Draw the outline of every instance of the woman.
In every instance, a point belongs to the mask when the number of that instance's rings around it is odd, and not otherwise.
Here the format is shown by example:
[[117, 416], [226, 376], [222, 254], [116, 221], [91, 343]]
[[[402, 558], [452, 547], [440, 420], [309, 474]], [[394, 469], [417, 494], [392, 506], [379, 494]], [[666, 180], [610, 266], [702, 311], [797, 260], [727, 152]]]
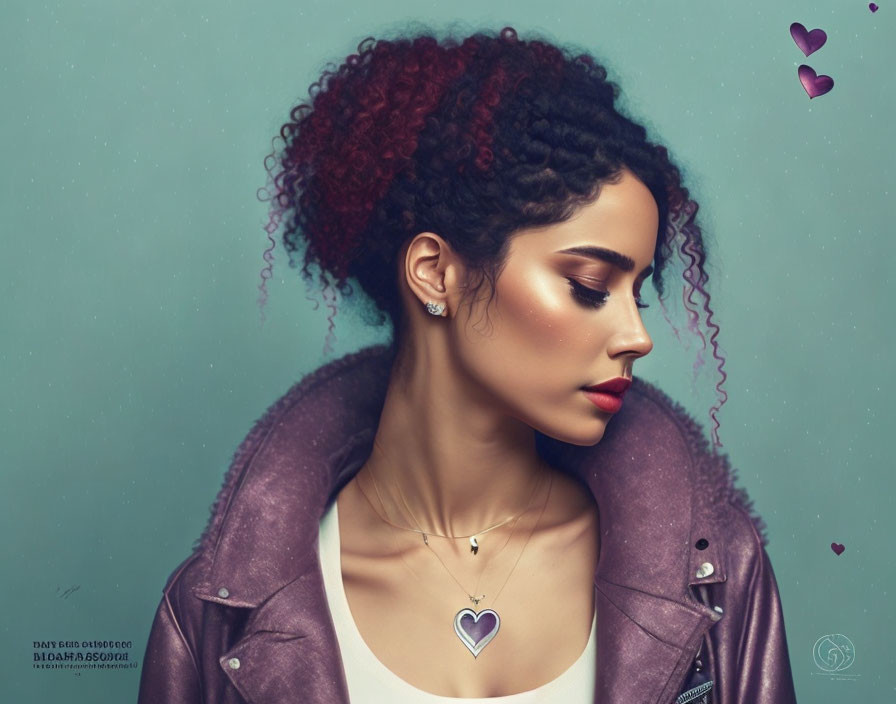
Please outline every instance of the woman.
[[280, 132], [285, 145], [275, 161], [272, 228], [287, 214], [284, 241], [291, 254], [304, 247], [306, 278], [311, 264], [342, 287], [352, 275], [394, 326], [393, 344], [347, 355], [302, 380], [271, 408], [240, 446], [198, 545], [168, 580], [147, 647], [140, 702], [447, 702], [672, 702], [763, 703], [795, 701], [780, 603], [760, 524], [722, 456], [710, 452], [698, 426], [662, 393], [633, 376], [633, 364], [653, 347], [639, 315], [646, 278], [663, 294], [662, 273], [673, 251], [684, 261], [686, 303], [699, 294], [708, 313], [703, 245], [694, 204], [663, 148], [647, 142], [645, 129], [616, 110], [617, 89], [597, 63], [540, 41], [521, 41], [510, 29], [441, 43], [428, 36], [362, 43], [358, 52], [312, 87], [313, 105], [299, 105]]

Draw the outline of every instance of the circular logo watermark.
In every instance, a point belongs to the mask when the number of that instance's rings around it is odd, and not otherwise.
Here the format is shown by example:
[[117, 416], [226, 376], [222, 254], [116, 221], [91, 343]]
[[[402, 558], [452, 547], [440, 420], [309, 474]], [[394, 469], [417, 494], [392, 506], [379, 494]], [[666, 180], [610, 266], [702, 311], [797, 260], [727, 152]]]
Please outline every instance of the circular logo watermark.
[[840, 672], [849, 668], [855, 660], [855, 649], [853, 643], [847, 636], [838, 633], [825, 635], [817, 639], [813, 647], [813, 658], [817, 667], [826, 672]]

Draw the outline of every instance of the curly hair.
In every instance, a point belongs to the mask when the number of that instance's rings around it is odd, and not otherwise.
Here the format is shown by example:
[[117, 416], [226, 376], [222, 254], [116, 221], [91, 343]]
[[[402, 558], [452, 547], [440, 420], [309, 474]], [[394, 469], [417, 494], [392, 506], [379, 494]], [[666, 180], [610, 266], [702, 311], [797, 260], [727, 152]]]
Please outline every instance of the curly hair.
[[[291, 268], [303, 257], [302, 277], [312, 285], [311, 265], [316, 267], [330, 313], [327, 346], [333, 329], [335, 289], [345, 297], [353, 291], [347, 280], [354, 276], [375, 305], [375, 324], [391, 321], [397, 346], [406, 326], [398, 284], [397, 256], [406, 240], [423, 231], [440, 232], [479, 279], [463, 295], [475, 296], [486, 280], [493, 286], [505, 263], [512, 234], [520, 228], [561, 223], [599, 195], [601, 185], [616, 182], [626, 167], [651, 191], [660, 212], [652, 281], [665, 315], [663, 270], [674, 252], [684, 265], [682, 295], [690, 329], [707, 345], [697, 319], [701, 308], [720, 378], [715, 387], [721, 400], [710, 409], [714, 447], [720, 447], [716, 414], [726, 400], [724, 362], [716, 340], [719, 330], [708, 302], [705, 245], [696, 218], [697, 208], [664, 146], [648, 142], [646, 129], [620, 112], [614, 104], [621, 91], [594, 58], [538, 40], [520, 41], [515, 30], [507, 26], [494, 37], [480, 32], [461, 40], [424, 35], [387, 40], [367, 37], [338, 69], [331, 63], [309, 90], [311, 102], [296, 105], [278, 134], [284, 145], [264, 158], [269, 180], [261, 198], [271, 202], [261, 287], [264, 303], [275, 243], [273, 235], [281, 225]], [[704, 360], [699, 352], [694, 373]]]

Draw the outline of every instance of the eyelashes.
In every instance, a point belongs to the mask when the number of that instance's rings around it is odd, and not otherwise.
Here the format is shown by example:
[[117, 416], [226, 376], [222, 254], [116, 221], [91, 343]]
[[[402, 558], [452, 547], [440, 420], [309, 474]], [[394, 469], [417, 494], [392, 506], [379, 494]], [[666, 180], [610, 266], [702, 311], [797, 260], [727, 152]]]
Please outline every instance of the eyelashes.
[[598, 308], [604, 304], [609, 296], [609, 292], [589, 288], [581, 284], [573, 278], [566, 278], [570, 284], [570, 289], [575, 299], [588, 306]]
[[[605, 304], [609, 296], [609, 292], [590, 288], [581, 284], [577, 280], [567, 277], [570, 287], [571, 292], [576, 300], [589, 307], [595, 308], [599, 308]], [[640, 309], [645, 309], [650, 306], [638, 296], [636, 299], [636, 306]]]

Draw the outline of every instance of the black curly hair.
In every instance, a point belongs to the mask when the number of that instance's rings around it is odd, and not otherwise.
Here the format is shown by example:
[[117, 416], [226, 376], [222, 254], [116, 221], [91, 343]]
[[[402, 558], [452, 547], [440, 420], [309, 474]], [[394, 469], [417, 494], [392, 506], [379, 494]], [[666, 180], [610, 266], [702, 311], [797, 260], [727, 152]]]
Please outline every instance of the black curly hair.
[[273, 234], [283, 224], [283, 242], [293, 267], [303, 258], [302, 275], [308, 285], [314, 281], [309, 266], [317, 265], [324, 298], [331, 310], [327, 346], [333, 329], [335, 290], [348, 297], [353, 291], [347, 280], [354, 276], [375, 306], [362, 309], [367, 321], [381, 326], [388, 318], [393, 326], [393, 349], [400, 346], [406, 323], [398, 286], [397, 255], [408, 239], [423, 231], [439, 232], [479, 277], [463, 297], [474, 297], [487, 280], [492, 291], [506, 260], [512, 234], [521, 228], [559, 223], [571, 217], [579, 207], [595, 200], [603, 184], [616, 182], [626, 167], [653, 193], [660, 215], [652, 281], [662, 305], [665, 293], [663, 271], [674, 251], [683, 263], [683, 299], [691, 329], [707, 344], [698, 324], [698, 305], [702, 310], [720, 377], [716, 387], [721, 400], [710, 409], [714, 447], [720, 447], [716, 414], [727, 398], [723, 357], [716, 341], [719, 329], [708, 301], [705, 243], [695, 217], [698, 209], [664, 147], [649, 141], [644, 127], [621, 113], [615, 104], [620, 90], [594, 58], [538, 40], [522, 41], [509, 26], [493, 36], [481, 32], [465, 38], [439, 40], [427, 34], [388, 40], [365, 39], [340, 67], [327, 70], [310, 88], [311, 104], [297, 104], [278, 134], [283, 143], [264, 159], [271, 180], [262, 198], [271, 200], [265, 268], [261, 272], [262, 307], [272, 263]]

